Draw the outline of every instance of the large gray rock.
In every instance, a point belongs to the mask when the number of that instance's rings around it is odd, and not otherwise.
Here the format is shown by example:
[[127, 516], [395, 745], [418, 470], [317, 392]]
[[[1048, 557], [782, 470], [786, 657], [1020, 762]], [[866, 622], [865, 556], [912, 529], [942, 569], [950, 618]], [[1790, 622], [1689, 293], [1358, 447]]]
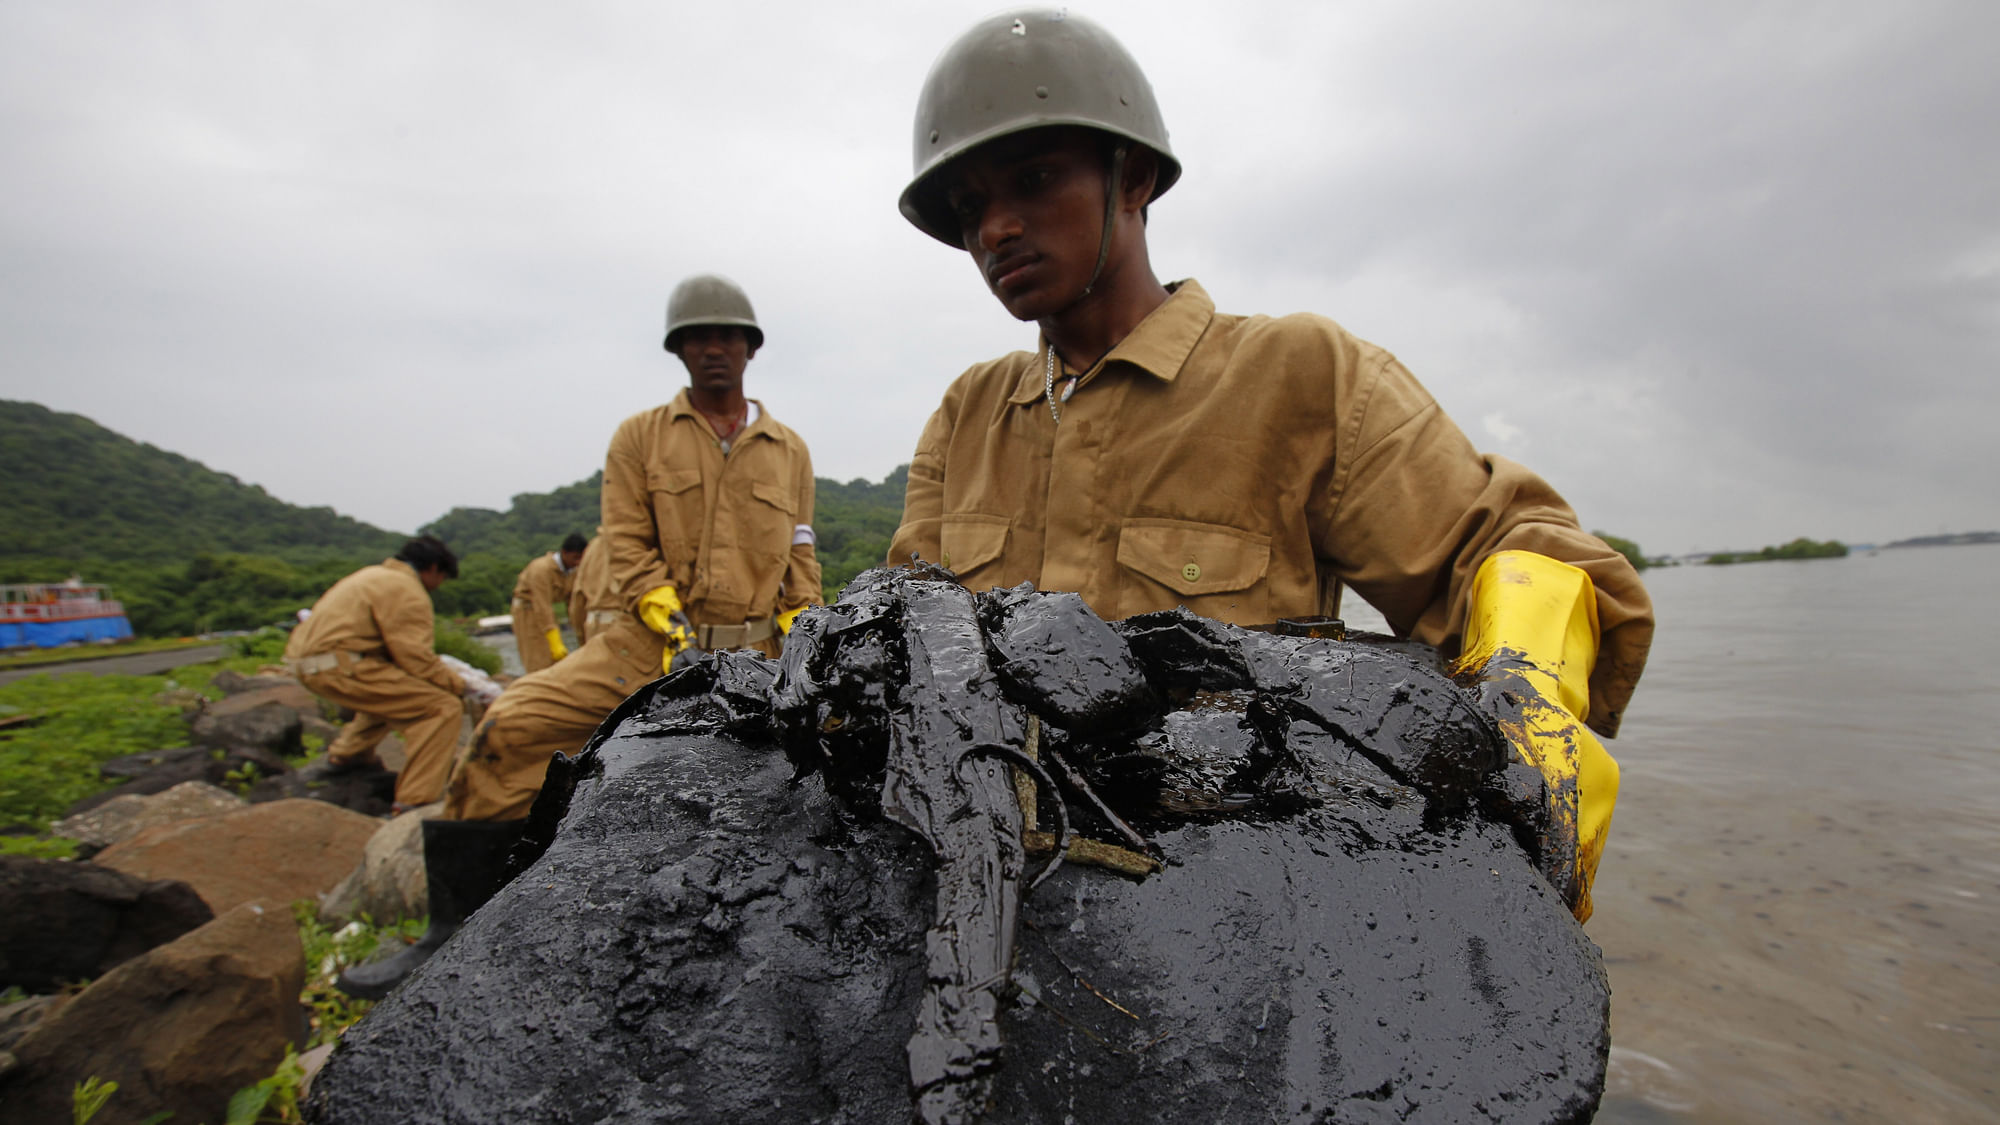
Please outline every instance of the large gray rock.
[[303, 951], [289, 910], [280, 903], [247, 903], [190, 933], [114, 969], [36, 1025], [13, 1046], [14, 1066], [0, 1078], [0, 1125], [37, 1125], [70, 1120], [71, 1090], [88, 1077], [117, 1082], [119, 1088], [92, 1125], [128, 1125], [171, 1111], [174, 1121], [220, 1123], [232, 1093], [271, 1074], [290, 1046], [303, 1045], [307, 1027], [299, 997], [304, 975]]
[[13, 986], [30, 993], [52, 992], [67, 984], [95, 978], [126, 961], [209, 922], [214, 914], [194, 890], [181, 882], [135, 876], [90, 863], [0, 856], [0, 987]]
[[[803, 617], [780, 666], [745, 653], [710, 657], [627, 700], [577, 763], [554, 764], [523, 844], [531, 864], [417, 973], [346, 1035], [311, 1090], [308, 1120], [332, 1123], [528, 1121], [931, 1122], [1588, 1120], [1603, 1086], [1609, 997], [1600, 958], [1495, 809], [1509, 808], [1503, 744], [1464, 694], [1430, 667], [1360, 644], [1253, 634], [1170, 613], [1103, 628], [1075, 605], [1018, 591], [971, 600], [934, 574], [875, 574], [850, 586], [840, 605]], [[1129, 848], [1158, 852], [1166, 866], [1139, 880], [1070, 862], [1034, 889], [1032, 842], [1006, 830], [1012, 748], [1022, 747], [1033, 714], [1046, 767], [1033, 818], [1015, 803], [1013, 823]]]
[[119, 795], [92, 809], [57, 822], [50, 828], [54, 835], [77, 841], [86, 856], [157, 825], [235, 811], [244, 805], [243, 799], [230, 792], [205, 782], [188, 781], [153, 795]]
[[[249, 704], [242, 701], [255, 699], [250, 695], [234, 696], [211, 706], [195, 717], [190, 726], [190, 739], [196, 744], [227, 749], [254, 747], [282, 757], [294, 757], [302, 753], [303, 720], [299, 707], [274, 698]], [[299, 694], [305, 694], [303, 688], [293, 688]]]
[[379, 924], [428, 914], [428, 892], [421, 831], [422, 820], [439, 815], [442, 802], [405, 812], [381, 827], [366, 843], [361, 864], [321, 899], [320, 916], [327, 924], [340, 924], [366, 916]]
[[54, 1014], [67, 1004], [72, 997], [67, 994], [31, 995], [17, 1001], [0, 1006], [0, 1053], [4, 1053], [10, 1061], [0, 1067], [0, 1077], [15, 1065], [11, 1050], [23, 1037], [45, 1018]]

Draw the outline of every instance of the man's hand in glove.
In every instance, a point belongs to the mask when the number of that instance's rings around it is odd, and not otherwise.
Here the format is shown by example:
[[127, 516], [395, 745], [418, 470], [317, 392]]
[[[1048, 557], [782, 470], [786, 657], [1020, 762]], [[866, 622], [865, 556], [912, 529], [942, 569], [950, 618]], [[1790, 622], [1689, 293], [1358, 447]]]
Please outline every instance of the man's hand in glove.
[[562, 640], [560, 630], [556, 628], [551, 628], [546, 631], [546, 638], [552, 658], [558, 662], [568, 656], [568, 651]]
[[1581, 921], [1591, 916], [1590, 888], [1603, 849], [1618, 788], [1618, 766], [1584, 722], [1589, 712], [1588, 682], [1599, 644], [1594, 587], [1583, 570], [1528, 551], [1503, 551], [1487, 558], [1475, 575], [1459, 673], [1473, 677], [1476, 694], [1510, 741], [1516, 758], [1540, 771], [1546, 817], [1537, 817], [1541, 870]]
[[664, 644], [662, 659], [663, 674], [672, 671], [674, 658], [694, 647], [696, 637], [676, 591], [672, 585], [663, 585], [650, 591], [641, 598], [638, 607], [638, 614], [644, 624], [662, 637]]

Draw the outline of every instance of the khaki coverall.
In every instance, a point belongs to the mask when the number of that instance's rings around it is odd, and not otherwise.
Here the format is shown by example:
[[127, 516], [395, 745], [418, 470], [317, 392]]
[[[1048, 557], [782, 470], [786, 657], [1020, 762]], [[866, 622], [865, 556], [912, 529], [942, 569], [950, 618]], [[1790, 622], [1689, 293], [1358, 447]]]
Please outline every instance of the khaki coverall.
[[311, 692], [357, 713], [327, 750], [330, 762], [365, 760], [390, 730], [400, 732], [407, 746], [407, 760], [397, 780], [396, 801], [410, 807], [434, 802], [445, 787], [462, 719], [464, 683], [435, 655], [433, 601], [414, 569], [403, 561], [392, 559], [345, 576], [318, 599], [309, 618], [295, 629], [286, 646], [285, 662]]
[[547, 631], [557, 628], [554, 605], [569, 598], [574, 571], [565, 571], [557, 554], [538, 556], [521, 571], [514, 589], [512, 605], [513, 630], [524, 672], [529, 673], [551, 666], [556, 661], [547, 640]]
[[662, 585], [673, 584], [704, 648], [750, 648], [774, 656], [782, 647], [770, 621], [775, 614], [821, 601], [820, 570], [810, 537], [815, 485], [807, 446], [799, 436], [762, 412], [732, 440], [727, 451], [683, 391], [672, 403], [636, 415], [621, 424], [608, 449], [602, 489], [603, 533], [623, 613], [570, 657], [510, 685], [488, 711], [469, 756], [452, 781], [445, 815], [452, 819], [506, 820], [526, 817], [553, 753], [578, 753], [601, 721], [628, 695], [660, 675], [664, 643], [634, 613], [641, 596]]
[[1586, 570], [1595, 587], [1602, 642], [1590, 682], [1589, 725], [1608, 736], [1615, 732], [1644, 665], [1653, 629], [1650, 600], [1629, 561], [1580, 528], [1572, 511], [1546, 482], [1510, 460], [1480, 455], [1413, 376], [1389, 354], [1319, 316], [1245, 317], [1218, 314], [1200, 285], [1188, 280], [1088, 372], [1054, 423], [1045, 392], [1044, 354], [1016, 353], [973, 367], [956, 380], [924, 430], [910, 467], [904, 518], [888, 552], [892, 566], [919, 556], [955, 570], [974, 591], [1032, 581], [1041, 589], [1076, 592], [1107, 619], [1182, 606], [1198, 614], [1243, 625], [1336, 612], [1342, 585], [1358, 591], [1400, 633], [1455, 653], [1466, 619], [1471, 578], [1486, 555], [1509, 548], [1536, 552]]
[[590, 540], [576, 569], [568, 604], [571, 624], [576, 633], [579, 646], [587, 642], [592, 635], [608, 627], [624, 612], [610, 571], [608, 547], [601, 532]]

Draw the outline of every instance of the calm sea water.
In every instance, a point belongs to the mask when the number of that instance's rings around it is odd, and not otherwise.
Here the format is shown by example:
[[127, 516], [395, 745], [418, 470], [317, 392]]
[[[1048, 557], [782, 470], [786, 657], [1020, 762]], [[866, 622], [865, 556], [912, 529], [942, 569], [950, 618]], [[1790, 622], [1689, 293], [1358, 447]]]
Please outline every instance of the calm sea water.
[[1648, 571], [1660, 627], [1647, 672], [1613, 749], [1623, 768], [1622, 790], [1587, 932], [1603, 947], [1613, 986], [1613, 1059], [1600, 1122], [2000, 1121], [2000, 719], [2000, 546], [1889, 550], [1850, 558]]

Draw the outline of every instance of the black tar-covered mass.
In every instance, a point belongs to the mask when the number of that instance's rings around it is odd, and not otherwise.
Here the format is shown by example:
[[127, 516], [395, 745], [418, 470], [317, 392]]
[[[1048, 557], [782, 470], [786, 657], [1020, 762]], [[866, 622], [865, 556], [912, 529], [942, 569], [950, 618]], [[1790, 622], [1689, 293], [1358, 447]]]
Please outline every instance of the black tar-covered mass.
[[575, 762], [558, 761], [532, 817], [519, 875], [413, 978], [350, 1031], [310, 1090], [314, 1122], [884, 1122], [1587, 1121], [1603, 1088], [1609, 993], [1599, 953], [1538, 873], [1513, 810], [1533, 807], [1494, 727], [1450, 678], [1389, 645], [1225, 626], [1176, 611], [1105, 624], [1072, 595], [964, 591], [938, 570], [865, 573], [835, 604], [802, 617], [779, 662], [741, 651], [708, 657], [631, 698]]

